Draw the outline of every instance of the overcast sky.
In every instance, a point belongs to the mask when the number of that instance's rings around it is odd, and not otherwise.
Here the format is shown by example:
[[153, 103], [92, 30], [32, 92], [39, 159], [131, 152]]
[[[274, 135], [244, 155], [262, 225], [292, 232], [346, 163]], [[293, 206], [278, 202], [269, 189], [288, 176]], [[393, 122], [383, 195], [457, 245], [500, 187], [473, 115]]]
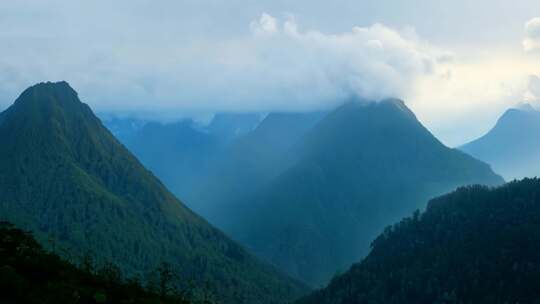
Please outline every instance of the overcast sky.
[[193, 0], [175, 1], [119, 0], [115, 1], [19, 0], [0, 2], [0, 109], [9, 106], [23, 89], [37, 82], [67, 80], [79, 93], [80, 97], [97, 111], [133, 112], [154, 117], [198, 116], [217, 111], [300, 111], [329, 108], [352, 96], [373, 99], [396, 97], [404, 99], [425, 125], [448, 145], [455, 146], [481, 135], [492, 126], [503, 110], [525, 100], [537, 105], [540, 97], [540, 80], [535, 75], [540, 74], [540, 18], [540, 0], [460, 0], [446, 1], [424, 0], [393, 1], [385, 0], [282, 1]]

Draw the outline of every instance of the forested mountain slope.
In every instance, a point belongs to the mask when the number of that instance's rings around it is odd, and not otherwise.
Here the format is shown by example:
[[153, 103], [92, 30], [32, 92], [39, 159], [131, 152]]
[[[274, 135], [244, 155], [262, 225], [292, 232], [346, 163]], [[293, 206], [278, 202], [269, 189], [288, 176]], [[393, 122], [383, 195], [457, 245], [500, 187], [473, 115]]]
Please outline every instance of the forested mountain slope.
[[424, 213], [417, 213], [386, 229], [373, 243], [371, 253], [361, 262], [355, 265], [346, 273], [333, 279], [329, 286], [299, 301], [298, 304], [349, 304], [362, 303], [385, 304], [480, 303], [539, 303], [540, 293], [537, 284], [540, 280], [540, 179], [524, 179], [493, 189], [481, 186], [469, 186], [432, 200]]
[[100, 260], [117, 263], [127, 275], [143, 274], [163, 262], [168, 262], [187, 280], [192, 280], [200, 287], [205, 286], [222, 303], [276, 303], [290, 301], [305, 291], [304, 287], [254, 258], [241, 247], [183, 205], [106, 130], [87, 105], [80, 102], [76, 93], [66, 82], [38, 84], [24, 91], [11, 107], [1, 114], [0, 133], [0, 218], [35, 232], [37, 239], [44, 243], [51, 237], [59, 246], [79, 255], [92, 250]]

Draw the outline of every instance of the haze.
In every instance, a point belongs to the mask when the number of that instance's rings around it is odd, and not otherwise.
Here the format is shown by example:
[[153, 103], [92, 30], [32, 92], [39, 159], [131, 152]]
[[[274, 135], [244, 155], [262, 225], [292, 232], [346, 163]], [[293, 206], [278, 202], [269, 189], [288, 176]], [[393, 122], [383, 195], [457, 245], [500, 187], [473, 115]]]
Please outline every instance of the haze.
[[540, 3], [536, 1], [474, 1], [362, 1], [342, 0], [329, 2], [295, 1], [163, 1], [158, 5], [151, 1], [43, 1], [0, 2], [0, 109], [6, 108], [25, 87], [44, 80], [67, 80], [78, 89], [81, 98], [97, 111], [130, 114], [162, 119], [201, 118], [220, 112], [306, 111], [327, 109], [352, 96], [373, 99], [396, 97], [404, 99], [424, 124], [447, 145], [456, 146], [482, 135], [493, 126], [497, 117], [510, 106], [526, 101], [535, 105], [540, 97], [540, 81], [536, 74], [540, 69]]

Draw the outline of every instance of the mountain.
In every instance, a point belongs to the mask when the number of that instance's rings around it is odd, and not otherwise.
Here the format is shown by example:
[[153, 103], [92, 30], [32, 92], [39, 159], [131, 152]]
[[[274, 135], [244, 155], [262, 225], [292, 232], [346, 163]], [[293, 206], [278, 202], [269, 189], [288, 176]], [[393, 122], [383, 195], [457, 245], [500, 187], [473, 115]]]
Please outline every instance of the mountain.
[[230, 206], [241, 197], [247, 195], [286, 169], [291, 161], [285, 159], [288, 151], [305, 133], [324, 117], [325, 113], [321, 112], [293, 113], [276, 112], [268, 114], [255, 130], [234, 140], [210, 161], [207, 167], [193, 182], [192, 191], [186, 193], [188, 199], [193, 202], [193, 207], [212, 222], [220, 226], [226, 225], [230, 213], [234, 214], [236, 210]]
[[212, 134], [224, 142], [229, 142], [234, 139], [242, 136], [254, 130], [258, 126], [262, 119], [262, 115], [258, 113], [217, 113], [208, 126], [204, 128], [208, 133]]
[[186, 200], [188, 206], [208, 219], [214, 224], [223, 225], [222, 220], [226, 218], [225, 213], [234, 211], [229, 208], [229, 201], [244, 195], [283, 171], [287, 163], [282, 158], [293, 144], [326, 114], [321, 112], [295, 113], [275, 112], [266, 115], [261, 122], [262, 115], [255, 113], [217, 113], [208, 126], [201, 126], [188, 119], [170, 123], [163, 123], [103, 115], [106, 127], [154, 174], [178, 197]]
[[293, 299], [306, 291], [303, 286], [256, 259], [242, 248], [189, 209], [179, 201], [116, 140], [94, 115], [88, 106], [80, 102], [76, 93], [66, 82], [38, 84], [24, 91], [11, 107], [1, 114], [0, 133], [0, 219], [11, 222], [24, 229], [33, 231], [39, 241], [45, 244], [49, 241], [68, 251], [67, 256], [80, 256], [92, 251], [100, 262], [115, 262], [127, 275], [141, 275], [165, 261], [178, 271], [186, 284], [192, 281], [198, 286], [207, 286], [205, 290], [214, 294], [219, 303], [283, 303]]
[[540, 298], [540, 291], [537, 287], [540, 277], [540, 179], [526, 179], [493, 189], [481, 186], [471, 186], [459, 189], [452, 193], [432, 200], [423, 214], [417, 213], [388, 228], [373, 243], [371, 253], [361, 262], [355, 265], [345, 274], [337, 277], [325, 288], [297, 302], [303, 304], [402, 303], [427, 304], [438, 303], [537, 303]]
[[193, 189], [199, 185], [196, 181], [203, 180], [207, 173], [206, 167], [228, 147], [231, 143], [249, 133], [260, 123], [261, 115], [257, 113], [217, 113], [208, 126], [200, 125], [188, 119], [167, 123], [152, 121], [147, 121], [131, 118], [120, 118], [110, 115], [103, 115], [105, 125], [142, 163], [145, 167], [152, 171], [177, 197], [188, 198], [189, 207], [199, 209], [198, 205], [193, 203], [192, 197]]
[[224, 230], [256, 253], [290, 274], [314, 286], [325, 284], [336, 272], [343, 271], [368, 252], [369, 244], [388, 224], [396, 221], [423, 205], [430, 198], [466, 184], [482, 184], [495, 185], [503, 182], [502, 178], [492, 172], [489, 166], [457, 150], [448, 148], [439, 142], [416, 118], [403, 102], [398, 100], [388, 100], [375, 103], [352, 102], [345, 104], [328, 115], [305, 134], [290, 150], [287, 158], [295, 161], [290, 167], [246, 198], [238, 200]]
[[529, 105], [526, 104], [519, 107], [507, 110], [499, 119], [494, 127], [485, 135], [459, 148], [465, 152], [492, 165], [494, 171], [500, 173], [507, 179], [511, 179], [527, 177], [534, 177], [540, 175], [540, 112], [536, 110]]
[[125, 138], [123, 142], [130, 151], [141, 161], [144, 166], [152, 171], [177, 197], [184, 198], [193, 189], [193, 183], [197, 176], [203, 172], [207, 164], [222, 148], [221, 140], [217, 136], [197, 129], [192, 121], [187, 120], [178, 122], [165, 124], [154, 122], [149, 122], [142, 127], [129, 138]]
[[123, 143], [131, 139], [149, 122], [141, 119], [126, 117], [119, 117], [109, 113], [102, 113], [97, 115], [102, 122], [105, 127], [113, 134], [116, 139]]

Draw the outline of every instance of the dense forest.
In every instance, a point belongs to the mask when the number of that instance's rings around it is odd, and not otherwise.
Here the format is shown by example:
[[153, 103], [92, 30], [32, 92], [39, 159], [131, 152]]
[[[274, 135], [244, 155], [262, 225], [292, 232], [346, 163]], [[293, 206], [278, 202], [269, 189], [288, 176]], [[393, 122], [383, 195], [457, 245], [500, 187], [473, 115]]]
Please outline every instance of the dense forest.
[[146, 170], [133, 155], [110, 134], [88, 106], [79, 100], [76, 92], [66, 82], [37, 84], [23, 92], [13, 105], [1, 114], [0, 131], [0, 219], [11, 222], [23, 229], [32, 231], [39, 242], [48, 246], [50, 238], [59, 246], [78, 256], [90, 251], [94, 252], [98, 262], [114, 261], [127, 276], [142, 275], [166, 262], [185, 279], [182, 283], [193, 281], [196, 289], [200, 289], [222, 303], [285, 303], [305, 293], [307, 288], [256, 258], [177, 200], [152, 173]]
[[149, 274], [149, 277], [144, 284], [139, 278], [125, 278], [119, 268], [110, 262], [100, 265], [96, 264], [91, 255], [87, 255], [79, 260], [77, 265], [65, 260], [52, 252], [48, 252], [27, 232], [16, 228], [8, 222], [0, 222], [0, 303], [38, 303], [42, 304], [65, 303], [141, 303], [183, 304], [194, 303], [213, 303], [202, 294], [196, 295], [187, 289], [181, 290], [177, 288], [179, 278], [166, 262]]
[[371, 253], [360, 263], [353, 266], [348, 272], [333, 279], [329, 286], [299, 301], [298, 304], [346, 304], [361, 303], [384, 304], [401, 303], [421, 304], [444, 303], [540, 303], [540, 254], [540, 179], [526, 179], [521, 181], [516, 181], [494, 189], [483, 186], [469, 186], [432, 200], [424, 213], [419, 212], [386, 229], [373, 243]]

